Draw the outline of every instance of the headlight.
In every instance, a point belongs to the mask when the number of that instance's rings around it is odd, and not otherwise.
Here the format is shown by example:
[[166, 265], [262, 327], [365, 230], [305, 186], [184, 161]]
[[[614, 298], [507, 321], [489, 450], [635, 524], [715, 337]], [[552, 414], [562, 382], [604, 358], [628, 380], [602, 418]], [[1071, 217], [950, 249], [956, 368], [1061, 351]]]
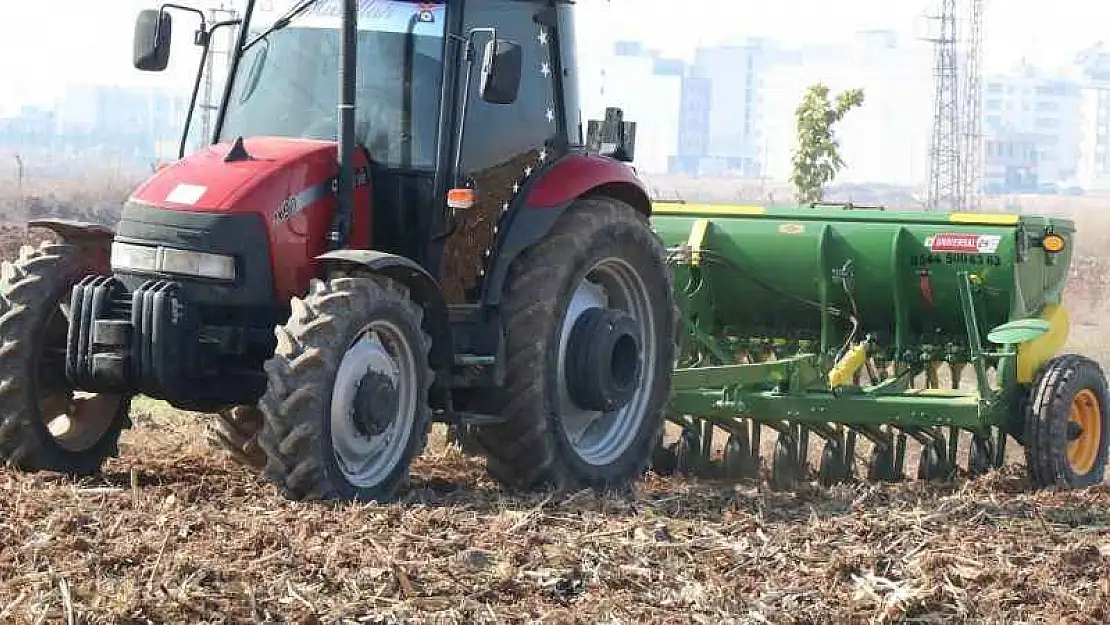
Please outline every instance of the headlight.
[[148, 246], [114, 242], [112, 247], [111, 264], [114, 269], [181, 274], [224, 280], [234, 280], [236, 276], [235, 259], [231, 256], [161, 247]]
[[113, 242], [111, 250], [111, 264], [114, 269], [125, 269], [148, 272], [158, 271], [158, 248], [154, 247]]
[[168, 248], [161, 248], [161, 259], [160, 270], [164, 272], [199, 276], [216, 279], [229, 280], [235, 280], [235, 263], [233, 257], [208, 253], [195, 252]]

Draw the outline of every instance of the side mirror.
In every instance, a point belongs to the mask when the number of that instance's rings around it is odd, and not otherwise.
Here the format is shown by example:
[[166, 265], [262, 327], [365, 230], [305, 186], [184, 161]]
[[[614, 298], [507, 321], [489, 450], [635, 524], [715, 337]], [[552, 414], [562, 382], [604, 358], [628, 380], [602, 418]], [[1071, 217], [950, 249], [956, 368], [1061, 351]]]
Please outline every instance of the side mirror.
[[587, 137], [587, 152], [611, 158], [625, 162], [631, 162], [635, 161], [636, 122], [624, 121], [623, 112], [620, 108], [608, 107], [605, 112], [605, 120], [590, 120], [588, 124]]
[[522, 71], [522, 53], [519, 45], [510, 41], [493, 39], [487, 43], [484, 51], [480, 90], [480, 96], [484, 101], [494, 104], [511, 104], [517, 99]]
[[157, 10], [144, 10], [139, 13], [135, 26], [133, 50], [133, 63], [135, 68], [144, 71], [159, 72], [165, 70], [168, 65], [171, 45], [172, 19], [168, 13]]

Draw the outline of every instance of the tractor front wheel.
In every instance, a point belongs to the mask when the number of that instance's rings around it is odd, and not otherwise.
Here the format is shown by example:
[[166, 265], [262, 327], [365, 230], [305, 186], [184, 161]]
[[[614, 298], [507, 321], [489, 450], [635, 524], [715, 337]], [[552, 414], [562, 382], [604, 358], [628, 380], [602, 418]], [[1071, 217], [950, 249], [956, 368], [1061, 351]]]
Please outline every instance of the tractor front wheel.
[[1023, 436], [1027, 467], [1031, 481], [1037, 487], [1085, 488], [1103, 482], [1108, 456], [1108, 384], [1098, 363], [1088, 358], [1070, 354], [1053, 358], [1041, 369], [1031, 388], [1031, 400], [1026, 404], [1025, 425]]
[[391, 500], [407, 480], [412, 459], [423, 451], [430, 428], [429, 390], [433, 377], [427, 361], [431, 341], [422, 328], [423, 312], [399, 283], [380, 277], [343, 277], [324, 282], [314, 281], [307, 297], [293, 300], [290, 320], [278, 329], [275, 354], [265, 365], [270, 383], [259, 404], [264, 418], [259, 444], [267, 458], [265, 474], [291, 500]]
[[546, 238], [514, 260], [505, 289], [504, 311], [507, 375], [504, 387], [486, 394], [484, 410], [504, 416], [505, 423], [477, 428], [475, 434], [487, 458], [487, 469], [496, 480], [513, 487], [534, 489], [548, 484], [560, 490], [622, 490], [646, 470], [664, 426], [663, 410], [674, 360], [675, 310], [672, 301], [672, 281], [662, 244], [652, 231], [647, 218], [629, 205], [606, 196], [577, 200], [560, 219]]
[[54, 471], [68, 475], [84, 476], [96, 473], [107, 458], [118, 455], [118, 440], [123, 429], [129, 426], [130, 396], [85, 392], [75, 390], [66, 377], [65, 366], [70, 313], [70, 292], [81, 279], [97, 272], [79, 247], [47, 243], [38, 248], [24, 247], [15, 263], [4, 263], [0, 283], [0, 452], [0, 462], [23, 471]]

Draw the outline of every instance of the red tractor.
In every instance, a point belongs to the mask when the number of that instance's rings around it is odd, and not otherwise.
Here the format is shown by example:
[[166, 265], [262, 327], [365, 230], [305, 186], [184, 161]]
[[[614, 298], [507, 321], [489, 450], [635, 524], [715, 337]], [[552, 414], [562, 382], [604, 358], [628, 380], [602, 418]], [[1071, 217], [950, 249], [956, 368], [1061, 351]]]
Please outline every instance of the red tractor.
[[133, 191], [115, 230], [57, 219], [34, 222], [55, 232], [63, 242], [24, 249], [0, 276], [0, 458], [20, 470], [94, 474], [117, 449], [132, 397], [145, 394], [186, 410], [219, 414], [223, 441], [293, 499], [391, 499], [409, 474], [410, 461], [423, 450], [433, 420], [465, 430], [495, 478], [512, 487], [623, 488], [644, 470], [661, 434], [674, 354], [675, 316], [665, 250], [649, 225], [650, 198], [630, 165], [634, 129], [619, 123], [603, 150], [588, 149], [579, 116], [573, 4], [564, 0], [308, 0], [273, 19], [249, 0], [239, 21], [206, 25], [202, 12], [172, 4], [140, 13], [136, 26], [135, 66], [148, 72], [166, 69], [171, 49], [171, 7], [202, 15], [195, 41], [207, 53], [214, 29], [234, 27], [235, 43], [213, 133], [198, 152], [181, 158]]

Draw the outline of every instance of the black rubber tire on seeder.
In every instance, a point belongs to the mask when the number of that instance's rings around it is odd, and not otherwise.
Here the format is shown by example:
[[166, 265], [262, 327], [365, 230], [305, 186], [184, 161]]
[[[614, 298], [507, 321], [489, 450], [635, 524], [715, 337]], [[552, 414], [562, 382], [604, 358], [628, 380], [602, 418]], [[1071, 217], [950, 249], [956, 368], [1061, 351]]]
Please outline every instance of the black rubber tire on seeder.
[[1107, 410], [1110, 406], [1106, 379], [1098, 363], [1089, 358], [1072, 354], [1065, 354], [1052, 359], [1041, 368], [1033, 382], [1030, 399], [1025, 405], [1023, 440], [1029, 480], [1038, 488], [1057, 486], [1070, 489], [1084, 488], [1102, 483], [1105, 472], [1108, 452], [1106, 445], [1102, 442], [1092, 470], [1085, 475], [1076, 475], [1068, 464], [1066, 451], [1068, 443], [1067, 433], [1072, 399], [1081, 389], [1090, 389], [1096, 394], [1101, 410], [1101, 435], [1104, 442], [1108, 434], [1108, 421]]
[[110, 424], [97, 442], [82, 451], [67, 450], [54, 440], [41, 416], [37, 394], [37, 347], [49, 318], [62, 302], [68, 301], [72, 287], [86, 275], [94, 273], [94, 269], [86, 264], [78, 247], [47, 242], [36, 248], [25, 246], [21, 248], [18, 260], [13, 263], [5, 262], [0, 277], [0, 437], [0, 462], [23, 471], [52, 471], [75, 476], [88, 476], [98, 472], [106, 459], [119, 455], [118, 441], [123, 430], [132, 427], [129, 416], [130, 398], [124, 398]]
[[[292, 312], [286, 324], [276, 329], [277, 345], [274, 355], [265, 365], [269, 384], [259, 404], [265, 420], [258, 441], [267, 458], [265, 477], [277, 485], [284, 496], [294, 500], [392, 500], [408, 479], [411, 460], [424, 451], [430, 427], [429, 389], [434, 377], [427, 363], [431, 340], [422, 327], [423, 311], [409, 296], [406, 288], [394, 281], [378, 276], [336, 278], [327, 282], [314, 280], [306, 297], [292, 299]], [[404, 331], [416, 358], [419, 379], [409, 382], [417, 385], [416, 413], [405, 454], [392, 473], [376, 487], [361, 489], [349, 483], [340, 471], [332, 449], [329, 412], [332, 384], [346, 349], [368, 323], [377, 318], [387, 318]]]
[[[483, 395], [484, 411], [506, 417], [505, 423], [475, 428], [475, 435], [486, 457], [488, 473], [502, 484], [524, 489], [552, 486], [561, 491], [589, 488], [600, 491], [625, 489], [648, 468], [664, 429], [663, 408], [669, 392], [668, 378], [674, 362], [675, 308], [672, 299], [672, 278], [663, 244], [650, 228], [648, 218], [626, 203], [605, 196], [578, 199], [560, 218], [546, 238], [514, 260], [505, 288], [502, 310], [506, 339], [506, 383]], [[557, 342], [565, 308], [587, 267], [610, 255], [621, 256], [637, 268], [654, 303], [656, 370], [642, 426], [631, 445], [617, 461], [603, 467], [589, 465], [578, 458], [567, 439], [555, 413]]]

